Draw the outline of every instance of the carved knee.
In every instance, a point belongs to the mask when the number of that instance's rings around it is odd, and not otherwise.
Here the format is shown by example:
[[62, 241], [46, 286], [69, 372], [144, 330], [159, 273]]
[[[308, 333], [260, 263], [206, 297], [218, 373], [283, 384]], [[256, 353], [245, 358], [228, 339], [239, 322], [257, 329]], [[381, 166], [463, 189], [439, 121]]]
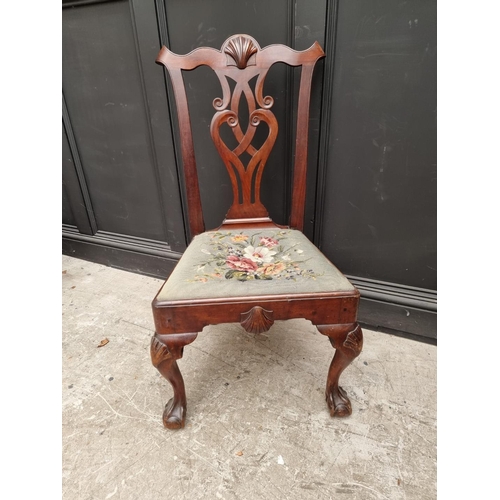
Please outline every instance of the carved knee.
[[169, 351], [168, 347], [164, 344], [154, 335], [151, 340], [150, 351], [152, 363], [157, 369], [161, 363], [169, 359], [173, 359], [172, 353]]
[[189, 344], [195, 340], [198, 334], [196, 333], [182, 333], [180, 334], [174, 334], [162, 335], [156, 334], [152, 337], [150, 350], [151, 354], [152, 363], [157, 369], [161, 363], [168, 360], [176, 360], [182, 358], [184, 346]]
[[357, 357], [361, 353], [363, 345], [363, 335], [362, 330], [358, 323], [354, 323], [349, 329], [339, 335], [329, 336], [329, 340], [334, 348], [342, 351], [344, 354], [353, 359]]

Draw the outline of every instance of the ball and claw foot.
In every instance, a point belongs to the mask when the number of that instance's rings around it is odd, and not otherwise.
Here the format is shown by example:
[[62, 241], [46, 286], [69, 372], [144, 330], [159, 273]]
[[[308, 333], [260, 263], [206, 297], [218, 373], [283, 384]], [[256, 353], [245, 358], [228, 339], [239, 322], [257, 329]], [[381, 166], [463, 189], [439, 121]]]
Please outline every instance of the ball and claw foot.
[[322, 325], [318, 326], [318, 330], [323, 334], [328, 336], [331, 344], [336, 350], [335, 354], [331, 363], [328, 374], [326, 388], [326, 400], [330, 413], [331, 417], [346, 417], [352, 415], [352, 410], [351, 403], [344, 389], [339, 386], [339, 378], [342, 373], [361, 352], [363, 345], [363, 334], [361, 329], [357, 323], [353, 323], [342, 325]]
[[345, 391], [342, 387], [338, 387], [330, 392], [326, 392], [326, 400], [330, 413], [330, 417], [344, 417], [352, 415], [352, 410], [351, 403]]
[[173, 430], [180, 429], [184, 428], [185, 424], [186, 410], [186, 405], [179, 402], [174, 402], [174, 398], [171, 398], [167, 403], [164, 410], [163, 415], [163, 424], [165, 428]]
[[186, 416], [186, 393], [182, 376], [176, 361], [182, 357], [183, 347], [196, 339], [197, 333], [188, 333], [186, 334], [172, 334], [161, 337], [157, 334], [152, 338], [151, 345], [151, 356], [153, 365], [158, 369], [162, 376], [166, 378], [172, 386], [174, 396], [168, 402], [165, 407], [162, 418], [164, 427], [173, 430], [184, 428]]

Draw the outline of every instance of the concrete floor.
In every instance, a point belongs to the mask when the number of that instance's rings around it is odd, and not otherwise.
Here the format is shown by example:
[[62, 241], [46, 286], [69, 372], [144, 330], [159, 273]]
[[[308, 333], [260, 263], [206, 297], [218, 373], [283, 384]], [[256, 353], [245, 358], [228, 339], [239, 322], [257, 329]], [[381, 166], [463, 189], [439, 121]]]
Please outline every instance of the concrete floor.
[[[83, 500], [108, 499], [334, 499], [404, 499], [426, 500], [436, 498], [436, 347], [366, 329], [364, 350], [340, 378], [353, 403], [353, 415], [345, 419], [331, 419], [323, 397], [327, 371], [334, 351], [327, 340], [306, 320], [278, 321], [267, 333], [257, 337], [246, 333], [237, 323], [207, 327], [185, 351], [179, 364], [185, 380], [189, 403], [186, 428], [177, 432], [164, 429], [161, 422], [162, 407], [171, 396], [171, 388], [150, 363], [149, 342], [154, 331], [150, 303], [162, 281], [63, 256], [63, 472], [63, 498]], [[97, 347], [104, 338], [110, 340], [105, 346]]]

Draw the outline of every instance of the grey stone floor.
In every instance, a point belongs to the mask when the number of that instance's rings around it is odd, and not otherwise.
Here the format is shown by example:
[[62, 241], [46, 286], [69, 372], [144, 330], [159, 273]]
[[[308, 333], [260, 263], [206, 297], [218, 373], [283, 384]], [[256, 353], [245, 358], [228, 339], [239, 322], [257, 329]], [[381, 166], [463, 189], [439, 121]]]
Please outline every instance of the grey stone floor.
[[[149, 347], [153, 326], [150, 304], [162, 281], [63, 256], [63, 378], [62, 382], [63, 462], [63, 498], [83, 500], [152, 499], [401, 499], [427, 500], [436, 498], [436, 347], [365, 329], [364, 351], [343, 374], [341, 380], [353, 403], [353, 415], [345, 419], [330, 419], [323, 393], [328, 367], [334, 352], [325, 336], [320, 335], [310, 322], [301, 319], [275, 323], [269, 332], [258, 337], [246, 333], [237, 323], [207, 327], [192, 345], [186, 347], [183, 359], [179, 363], [188, 392], [188, 415], [185, 430], [167, 431], [161, 424], [162, 408], [171, 395], [171, 387], [150, 364]], [[103, 339], [109, 339], [107, 345], [97, 347]]]

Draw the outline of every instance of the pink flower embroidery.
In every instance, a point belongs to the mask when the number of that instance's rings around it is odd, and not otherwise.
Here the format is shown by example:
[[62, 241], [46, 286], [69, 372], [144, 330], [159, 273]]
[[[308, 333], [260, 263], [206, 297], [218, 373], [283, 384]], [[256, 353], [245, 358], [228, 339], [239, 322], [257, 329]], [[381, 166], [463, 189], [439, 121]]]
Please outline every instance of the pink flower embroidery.
[[245, 271], [253, 271], [257, 269], [257, 264], [253, 261], [248, 258], [244, 257], [241, 258], [233, 255], [227, 257], [226, 264], [231, 268], [236, 270]]
[[272, 248], [278, 245], [279, 244], [278, 240], [274, 239], [270, 237], [260, 237], [260, 245], [262, 245], [268, 248]]
[[302, 261], [296, 260], [299, 256], [303, 256], [305, 250], [297, 249], [297, 244], [291, 246], [287, 240], [288, 231], [279, 232], [250, 234], [227, 232], [216, 232], [212, 234], [212, 239], [200, 249], [201, 253], [207, 255], [206, 259], [194, 267], [195, 275], [190, 282], [196, 281], [203, 283], [213, 280], [233, 279], [242, 282], [257, 280], [296, 280], [300, 278], [307, 278], [316, 279], [317, 275], [312, 269], [301, 269]]

